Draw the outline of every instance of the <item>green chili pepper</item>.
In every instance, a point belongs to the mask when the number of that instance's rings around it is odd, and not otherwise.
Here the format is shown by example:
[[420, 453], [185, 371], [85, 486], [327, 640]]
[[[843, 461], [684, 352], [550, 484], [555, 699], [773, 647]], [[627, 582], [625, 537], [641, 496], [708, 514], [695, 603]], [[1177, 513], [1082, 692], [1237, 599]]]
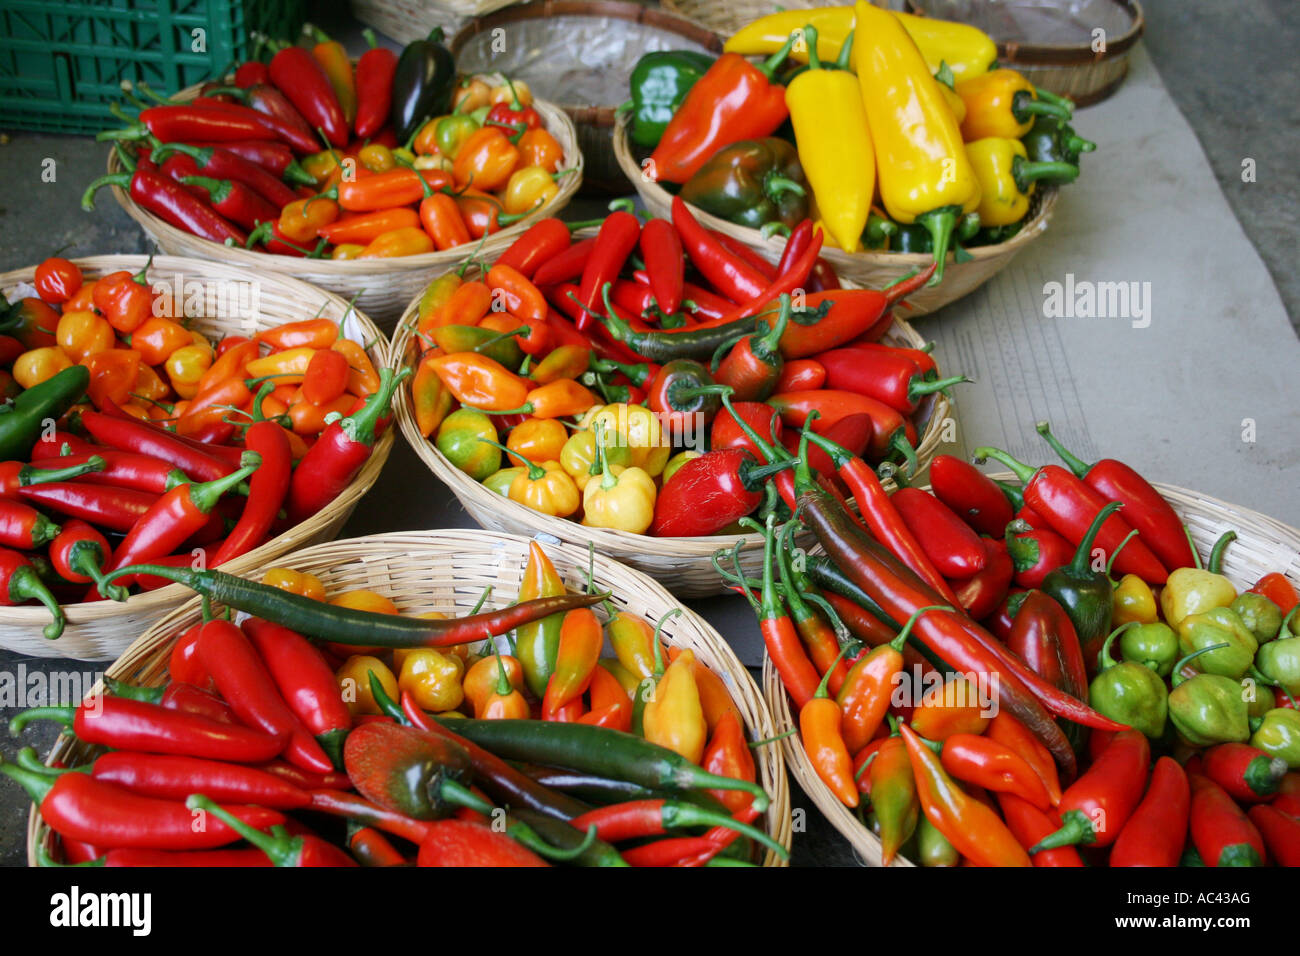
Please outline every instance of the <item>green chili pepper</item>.
[[446, 417], [439, 427], [435, 443], [439, 451], [457, 468], [477, 481], [482, 481], [501, 469], [501, 453], [499, 449], [481, 439], [495, 440], [497, 436], [496, 428], [491, 419], [481, 412], [467, 409], [459, 409]]
[[89, 369], [83, 365], [73, 365], [23, 392], [11, 402], [0, 404], [0, 461], [27, 461], [47, 419], [56, 420], [84, 395], [90, 379]]
[[1288, 708], [1274, 708], [1266, 713], [1259, 720], [1250, 738], [1251, 745], [1285, 761], [1290, 770], [1300, 769], [1300, 711]]
[[1168, 694], [1163, 680], [1155, 671], [1140, 663], [1127, 660], [1116, 664], [1110, 653], [1111, 645], [1117, 636], [1135, 627], [1137, 622], [1130, 622], [1113, 631], [1107, 638], [1100, 653], [1101, 669], [1090, 685], [1089, 701], [1093, 709], [1119, 722], [1127, 724], [1153, 739], [1158, 739], [1164, 732], [1167, 720]]
[[1106, 571], [1093, 570], [1091, 564], [1094, 539], [1107, 519], [1121, 506], [1118, 502], [1111, 502], [1099, 511], [1088, 530], [1078, 544], [1074, 558], [1070, 563], [1048, 573], [1039, 588], [1063, 606], [1074, 625], [1081, 646], [1087, 649], [1090, 643], [1094, 649], [1110, 630], [1113, 610], [1113, 588]]
[[1185, 617], [1177, 626], [1180, 648], [1185, 655], [1212, 645], [1222, 645], [1221, 649], [1206, 654], [1197, 664], [1198, 669], [1208, 673], [1221, 675], [1238, 680], [1245, 675], [1255, 658], [1258, 643], [1236, 613], [1226, 606]]
[[1282, 614], [1280, 608], [1271, 600], [1265, 596], [1251, 592], [1246, 592], [1239, 595], [1230, 606], [1238, 615], [1243, 623], [1261, 646], [1279, 636], [1282, 622]]

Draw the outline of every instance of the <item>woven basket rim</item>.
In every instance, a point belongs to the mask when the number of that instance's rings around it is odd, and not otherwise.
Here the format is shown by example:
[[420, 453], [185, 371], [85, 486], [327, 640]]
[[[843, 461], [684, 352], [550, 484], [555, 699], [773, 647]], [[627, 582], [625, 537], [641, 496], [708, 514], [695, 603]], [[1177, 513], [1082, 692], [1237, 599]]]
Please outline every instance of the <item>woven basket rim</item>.
[[[1021, 43], [1014, 41], [1002, 41], [997, 43], [998, 58], [1007, 57], [1014, 61], [1019, 57], [1043, 65], [1057, 65], [1090, 64], [1121, 57], [1133, 47], [1145, 31], [1145, 14], [1139, 0], [1109, 0], [1129, 14], [1131, 21], [1129, 27], [1115, 39], [1107, 37], [1104, 52], [1095, 52], [1086, 44]], [[912, 0], [907, 0], [908, 12], [918, 16], [928, 15]]]
[[[545, 515], [494, 493], [453, 466], [435, 446], [420, 434], [411, 407], [410, 377], [399, 386], [396, 415], [402, 434], [421, 461], [446, 485], [474, 517], [476, 509], [471, 504], [506, 515], [513, 525], [569, 541], [578, 536], [609, 553], [636, 556], [657, 556], [707, 564], [715, 551], [745, 543], [745, 550], [761, 549], [763, 543], [752, 535], [718, 535], [695, 537], [660, 537], [582, 525], [568, 519]], [[941, 442], [945, 420], [955, 416], [954, 402], [942, 393], [936, 394], [917, 446], [918, 476], [924, 475]], [[389, 349], [387, 364], [395, 370], [415, 365], [415, 338], [413, 326], [421, 298], [417, 296], [399, 319]], [[884, 340], [901, 339], [910, 347], [921, 348], [926, 342], [906, 321], [898, 317]], [[845, 289], [855, 287], [854, 283], [844, 282]], [[885, 481], [887, 489], [893, 487], [892, 481]]]
[[[1298, 556], [1291, 569], [1293, 575], [1300, 574], [1300, 530], [1273, 519], [1262, 513], [1179, 486], [1153, 481], [1153, 486], [1170, 502], [1183, 518], [1193, 512], [1200, 512], [1246, 532], [1233, 543], [1232, 549], [1247, 550], [1260, 547], [1259, 540], [1271, 538]], [[816, 773], [798, 734], [783, 738], [787, 766], [799, 785], [827, 819], [866, 861], [868, 865], [880, 866], [880, 839], [861, 823], [833, 794]], [[788, 695], [769, 655], [765, 651], [762, 676], [765, 697], [778, 733], [784, 733], [795, 726]], [[909, 867], [916, 865], [899, 854], [891, 866]], [[1010, 473], [989, 473], [989, 477], [1004, 480], [1016, 478]]]
[[[146, 233], [160, 242], [191, 246], [208, 258], [291, 276], [321, 276], [336, 280], [369, 278], [382, 283], [386, 277], [399, 273], [417, 272], [461, 263], [472, 246], [391, 258], [360, 260], [308, 259], [251, 250], [207, 240], [176, 227], [138, 205], [121, 186], [112, 185], [114, 199]], [[547, 130], [564, 146], [565, 156], [558, 169], [574, 169], [573, 173], [559, 178], [558, 192], [549, 202], [522, 219], [488, 236], [482, 244], [481, 251], [492, 252], [511, 242], [541, 218], [558, 215], [581, 187], [585, 165], [574, 123], [562, 107], [543, 99], [535, 99], [533, 105], [544, 118]], [[111, 174], [122, 172], [116, 150], [110, 149], [107, 155], [107, 171]], [[197, 96], [201, 87], [200, 83], [182, 90], [173, 99], [187, 101]], [[501, 74], [486, 73], [479, 76], [492, 77]]]
[[[345, 491], [316, 514], [221, 567], [235, 574], [256, 566], [325, 525], [343, 509], [352, 507], [374, 484], [393, 447], [395, 429], [389, 427], [374, 446], [374, 451]], [[215, 273], [239, 271], [236, 265], [184, 257], [111, 254], [72, 259], [87, 277], [100, 276], [122, 268], [135, 273], [151, 261], [150, 272], [176, 272], [195, 277], [211, 276]], [[65, 606], [69, 626], [156, 610], [175, 605], [187, 591], [177, 583], [131, 596], [124, 602], [105, 600]], [[256, 281], [280, 284], [303, 303], [303, 318], [311, 317], [310, 304], [322, 300], [345, 316], [349, 308], [372, 345], [369, 353], [379, 368], [387, 361], [388, 339], [368, 317], [335, 294], [285, 275], [255, 276]], [[49, 613], [44, 607], [0, 607], [0, 632], [9, 627], [36, 628], [48, 622]], [[0, 290], [10, 289], [19, 283], [33, 281], [35, 266], [0, 273]], [[49, 646], [56, 647], [68, 638], [67, 633]], [[68, 651], [80, 650], [69, 641]], [[6, 647], [6, 640], [0, 636], [0, 647]], [[75, 652], [63, 655], [75, 659]]]
[[[760, 688], [720, 634], [711, 625], [647, 575], [599, 553], [593, 557], [594, 580], [613, 589], [615, 599], [637, 593], [643, 604], [658, 609], [657, 621], [678, 607], [682, 613], [665, 621], [662, 635], [671, 646], [683, 642], [684, 631], [692, 632], [690, 643], [706, 651], [711, 668], [722, 678], [745, 719], [746, 731], [755, 740], [768, 740], [774, 736], [772, 719]], [[473, 550], [486, 556], [507, 549], [525, 553], [531, 538], [470, 528], [382, 533], [320, 544], [276, 558], [276, 564], [319, 573], [328, 579], [331, 570], [373, 561], [409, 559], [457, 571], [457, 557]], [[159, 620], [127, 648], [106, 672], [108, 677], [131, 681], [143, 672], [143, 683], [152, 686], [162, 682], [171, 645], [201, 613], [201, 600], [194, 597]], [[769, 745], [754, 753], [759, 779], [770, 796], [767, 831], [788, 851], [792, 834], [789, 787], [782, 748]], [[589, 558], [586, 548], [546, 541], [542, 545], [561, 573], [585, 574]], [[34, 862], [36, 847], [52, 835], [34, 806], [29, 810], [27, 844], [29, 862]], [[46, 763], [91, 749], [65, 737], [51, 750]], [[499, 607], [516, 595], [496, 590], [488, 604]], [[476, 600], [468, 592], [456, 595], [457, 606], [467, 610]], [[770, 850], [764, 856], [764, 866], [789, 865]]]

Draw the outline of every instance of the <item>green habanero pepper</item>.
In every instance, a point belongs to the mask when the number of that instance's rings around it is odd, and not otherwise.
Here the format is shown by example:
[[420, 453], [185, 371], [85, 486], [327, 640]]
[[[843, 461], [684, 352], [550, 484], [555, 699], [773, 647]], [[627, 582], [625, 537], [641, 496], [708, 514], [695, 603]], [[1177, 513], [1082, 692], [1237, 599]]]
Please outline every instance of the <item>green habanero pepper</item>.
[[1300, 712], [1289, 708], [1274, 708], [1266, 713], [1257, 723], [1253, 722], [1254, 730], [1250, 738], [1250, 744], [1270, 755], [1285, 761], [1290, 770], [1300, 769]]
[[1143, 624], [1132, 622], [1139, 625], [1124, 633], [1120, 639], [1120, 651], [1124, 661], [1134, 661], [1152, 670], [1161, 677], [1168, 677], [1175, 662], [1181, 654], [1177, 636], [1171, 627], [1161, 622]]
[[1282, 623], [1282, 613], [1279, 607], [1266, 596], [1251, 592], [1246, 592], [1239, 595], [1230, 606], [1238, 615], [1247, 628], [1251, 632], [1261, 646], [1279, 636]]
[[649, 149], [657, 146], [668, 124], [692, 87], [715, 62], [715, 57], [702, 52], [686, 50], [652, 51], [642, 56], [634, 66], [630, 79], [631, 99], [628, 104], [631, 110], [629, 136], [634, 144]]
[[456, 78], [455, 58], [442, 43], [444, 33], [442, 27], [436, 27], [427, 38], [409, 43], [400, 55], [392, 80], [390, 119], [398, 142], [404, 144], [409, 142], [423, 123], [435, 117], [450, 113]]
[[479, 440], [485, 438], [495, 441], [497, 437], [496, 426], [489, 417], [481, 412], [467, 409], [459, 409], [446, 417], [439, 427], [435, 443], [439, 451], [448, 458], [454, 466], [477, 481], [482, 481], [501, 469], [501, 452], [495, 446]]
[[1190, 654], [1175, 664], [1171, 690], [1168, 700], [1168, 717], [1182, 738], [1192, 746], [1203, 747], [1218, 743], [1247, 741], [1250, 736], [1247, 705], [1240, 682], [1221, 675], [1200, 673], [1185, 681], [1180, 673], [1187, 662], [1199, 655], [1218, 648], [1213, 645]]
[[1220, 649], [1206, 654], [1197, 664], [1198, 670], [1238, 680], [1247, 673], [1258, 649], [1258, 643], [1236, 613], [1227, 607], [1219, 607], [1200, 613], [1188, 615], [1177, 626], [1180, 648], [1185, 655], [1212, 645], [1223, 645]]
[[1259, 648], [1254, 661], [1254, 668], [1269, 682], [1280, 687], [1292, 697], [1300, 696], [1300, 637], [1288, 637], [1272, 641]]
[[1277, 706], [1277, 698], [1272, 688], [1261, 682], [1250, 674], [1242, 679], [1242, 689], [1243, 699], [1248, 703], [1248, 718], [1253, 719], [1260, 718]]
[[770, 222], [780, 222], [792, 229], [808, 216], [810, 190], [795, 146], [785, 140], [766, 138], [736, 142], [718, 151], [683, 185], [680, 195], [683, 200], [719, 217], [740, 225], [759, 228]]
[[1128, 660], [1118, 663], [1111, 657], [1110, 648], [1116, 637], [1136, 626], [1136, 622], [1130, 622], [1113, 631], [1107, 638], [1100, 653], [1101, 669], [1090, 685], [1089, 702], [1093, 709], [1119, 722], [1127, 724], [1152, 739], [1159, 739], [1164, 732], [1168, 714], [1168, 694], [1163, 680], [1155, 671], [1140, 663]]
[[482, 484], [489, 490], [504, 497], [508, 497], [509, 488], [517, 474], [528, 472], [528, 468], [521, 466], [512, 466], [495, 472], [483, 480]]

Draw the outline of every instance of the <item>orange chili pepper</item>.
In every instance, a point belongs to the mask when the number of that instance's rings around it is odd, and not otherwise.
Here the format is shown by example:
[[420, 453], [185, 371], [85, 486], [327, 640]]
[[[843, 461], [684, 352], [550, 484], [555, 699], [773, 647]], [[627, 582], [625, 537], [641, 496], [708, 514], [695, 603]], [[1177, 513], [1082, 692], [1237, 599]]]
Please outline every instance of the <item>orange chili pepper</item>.
[[495, 653], [477, 660], [467, 671], [463, 681], [463, 688], [466, 699], [469, 700], [476, 717], [481, 717], [483, 709], [489, 699], [499, 686], [501, 667], [506, 671], [507, 681], [511, 687], [521, 689], [523, 685], [523, 672], [521, 663], [513, 656]]
[[421, 218], [410, 208], [400, 207], [348, 216], [320, 229], [318, 234], [332, 245], [355, 244], [367, 245], [384, 233], [403, 228], [419, 228]]
[[291, 422], [292, 431], [301, 436], [309, 436], [318, 435], [326, 426], [325, 417], [336, 412], [344, 416], [348, 415], [354, 404], [354, 396], [345, 394], [322, 404], [316, 404], [303, 400], [290, 405], [287, 410]]
[[102, 317], [92, 312], [81, 311], [79, 312], [65, 312], [58, 321], [55, 336], [58, 346], [75, 362], [80, 363], [88, 356], [113, 348], [116, 340], [113, 327]]
[[[98, 311], [94, 305], [94, 296], [95, 290], [99, 284], [110, 276], [106, 276], [98, 280], [82, 285], [79, 290], [63, 303], [63, 311], [81, 311], [85, 310]], [[57, 317], [58, 313], [51, 310], [52, 314]]]
[[477, 190], [488, 191], [496, 190], [505, 185], [520, 162], [520, 152], [499, 127], [484, 126], [469, 136], [458, 151], [453, 164], [453, 174], [458, 187], [471, 186]]
[[112, 349], [89, 356], [84, 363], [91, 374], [87, 392], [95, 406], [101, 410], [111, 410], [112, 405], [123, 406], [131, 402], [131, 395], [135, 390], [141, 365], [140, 352], [127, 349]]
[[978, 735], [983, 733], [992, 718], [987, 715], [988, 705], [980, 701], [978, 691], [962, 675], [955, 675], [942, 684], [932, 687], [923, 694], [920, 702], [913, 712], [911, 723], [916, 732], [930, 740], [943, 741], [954, 734], [963, 733]]
[[851, 808], [856, 807], [859, 801], [858, 787], [853, 774], [853, 762], [841, 731], [842, 715], [839, 705], [829, 695], [827, 687], [833, 668], [827, 670], [811, 699], [801, 708], [799, 717], [800, 735], [810, 761], [821, 780], [844, 805]]
[[560, 143], [545, 128], [537, 127], [524, 132], [517, 145], [519, 151], [521, 166], [538, 166], [551, 173], [555, 172], [564, 157], [564, 150]]
[[498, 655], [483, 659], [496, 662], [497, 681], [484, 701], [481, 711], [476, 711], [476, 716], [486, 720], [509, 719], [528, 719], [531, 715], [531, 707], [521, 692], [522, 682], [522, 667], [513, 676], [507, 671], [504, 658]]
[[133, 389], [133, 393], [147, 402], [152, 401], [156, 402], [165, 399], [169, 393], [168, 386], [151, 366], [144, 364], [142, 360], [137, 372], [137, 378]]
[[345, 338], [339, 338], [332, 346], [333, 350], [343, 355], [347, 362], [348, 370], [346, 389], [352, 394], [364, 398], [379, 391], [381, 383], [380, 377], [364, 347], [355, 341]]
[[309, 361], [301, 388], [302, 399], [318, 406], [341, 397], [347, 389], [350, 369], [348, 360], [341, 351], [332, 348], [316, 350]]
[[1062, 790], [1055, 761], [1046, 746], [1022, 723], [1005, 709], [1000, 709], [988, 725], [986, 733], [989, 739], [1000, 743], [1018, 755], [1030, 765], [1042, 781], [1048, 793], [1051, 806], [1059, 805], [1062, 796]]
[[475, 326], [490, 312], [492, 304], [492, 292], [485, 283], [477, 281], [463, 282], [451, 294], [437, 314], [436, 322], [430, 323], [434, 326], [461, 325]]
[[318, 349], [303, 346], [280, 351], [248, 362], [245, 367], [248, 378], [257, 379], [272, 377], [276, 385], [289, 384], [298, 384], [302, 382], [312, 358]]
[[436, 248], [440, 251], [467, 244], [471, 241], [470, 234], [454, 198], [444, 193], [439, 192], [424, 198], [420, 203], [418, 219], [426, 232], [432, 239]]
[[460, 352], [436, 357], [430, 365], [454, 397], [463, 404], [490, 411], [510, 409], [522, 404], [529, 395], [529, 383], [490, 358], [474, 352]]
[[467, 188], [455, 196], [457, 205], [469, 231], [471, 238], [480, 239], [485, 235], [497, 232], [506, 225], [529, 214], [506, 216], [503, 204], [494, 195], [475, 189]]
[[242, 378], [228, 378], [197, 395], [187, 404], [183, 411], [177, 405], [175, 429], [182, 437], [200, 434], [210, 426], [220, 422], [229, 412], [230, 408], [246, 409], [252, 401], [253, 395]]
[[435, 169], [417, 171], [406, 166], [391, 171], [360, 178], [350, 182], [344, 181], [338, 184], [338, 204], [345, 210], [358, 212], [379, 210], [411, 205], [420, 201], [427, 193], [421, 180], [434, 190], [440, 190], [452, 185], [451, 174]]
[[[738, 712], [728, 712], [722, 714], [715, 727], [700, 765], [707, 771], [721, 776], [756, 782], [756, 770], [752, 753], [745, 737], [744, 726]], [[741, 790], [708, 790], [710, 794], [719, 800], [734, 814], [748, 809], [752, 803], [753, 795]]]
[[161, 317], [154, 317], [145, 321], [131, 336], [131, 347], [140, 353], [142, 360], [146, 365], [155, 366], [160, 365], [177, 349], [193, 344], [193, 339], [189, 331], [174, 321]]
[[626, 732], [631, 728], [633, 704], [631, 698], [623, 686], [615, 676], [603, 667], [597, 666], [593, 671], [589, 689], [591, 712], [582, 718], [580, 722], [592, 723]]
[[130, 334], [152, 316], [154, 297], [151, 288], [137, 281], [130, 273], [118, 272], [105, 277], [97, 284], [94, 294], [95, 307], [116, 331], [123, 334]]
[[400, 228], [381, 235], [371, 242], [356, 259], [400, 257], [427, 253], [434, 251], [434, 242], [422, 228]]
[[569, 436], [567, 429], [559, 422], [553, 419], [528, 419], [510, 431], [506, 444], [507, 449], [518, 454], [509, 456], [511, 464], [517, 466], [523, 465], [525, 459], [540, 463], [547, 461], [559, 461], [561, 451]]
[[542, 716], [544, 720], [553, 720], [557, 711], [584, 694], [592, 681], [603, 641], [603, 634], [599, 620], [590, 608], [581, 608], [567, 612], [562, 623], [555, 667], [548, 681], [543, 701]]
[[340, 204], [325, 196], [314, 196], [308, 199], [298, 200], [282, 208], [277, 225], [282, 237], [299, 245], [308, 246], [316, 242], [321, 229], [337, 220], [340, 214]]
[[229, 378], [247, 378], [246, 366], [248, 362], [257, 358], [259, 354], [258, 342], [254, 340], [245, 340], [219, 352], [218, 357], [203, 374], [198, 383], [198, 395]]
[[339, 326], [334, 320], [323, 318], [314, 318], [285, 324], [258, 332], [255, 339], [270, 345], [272, 349], [278, 351], [304, 347], [315, 349], [329, 349], [339, 337]]
[[1300, 601], [1295, 588], [1291, 584], [1284, 575], [1275, 572], [1264, 575], [1249, 591], [1268, 598], [1276, 604], [1284, 615], [1290, 612]]
[[422, 357], [412, 381], [411, 392], [417, 426], [423, 436], [427, 438], [435, 432], [450, 410], [453, 398], [432, 366], [432, 361], [439, 356], [431, 352]]
[[506, 409], [493, 408], [485, 409], [501, 414], [526, 414], [538, 418], [563, 418], [576, 416], [601, 403], [595, 394], [579, 383], [571, 379], [561, 379], [528, 391], [525, 400], [517, 407]]
[[506, 310], [527, 323], [544, 322], [548, 312], [548, 305], [545, 297], [531, 281], [510, 265], [498, 263], [487, 272], [486, 283], [489, 289], [503, 301]]

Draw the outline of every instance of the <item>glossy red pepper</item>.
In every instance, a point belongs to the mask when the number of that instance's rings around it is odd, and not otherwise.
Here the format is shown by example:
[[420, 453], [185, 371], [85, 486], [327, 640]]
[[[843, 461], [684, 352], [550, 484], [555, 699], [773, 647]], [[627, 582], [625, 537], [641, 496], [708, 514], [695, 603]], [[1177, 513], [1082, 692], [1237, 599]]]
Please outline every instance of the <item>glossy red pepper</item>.
[[238, 105], [217, 103], [192, 103], [181, 105], [163, 105], [151, 107], [140, 112], [139, 120], [156, 139], [164, 143], [177, 142], [244, 140], [276, 140], [280, 136], [256, 111]]
[[357, 112], [354, 126], [357, 137], [366, 140], [376, 135], [388, 122], [390, 111], [394, 76], [398, 60], [397, 53], [376, 45], [374, 32], [367, 29], [362, 32], [371, 46], [357, 61], [355, 75], [357, 99]]
[[158, 496], [133, 489], [74, 483], [53, 483], [30, 486], [20, 489], [19, 493], [24, 499], [37, 503], [42, 507], [70, 517], [79, 518], [104, 529], [124, 533], [129, 532], [135, 524], [158, 500]]
[[1226, 791], [1208, 778], [1198, 773], [1189, 773], [1188, 777], [1191, 790], [1189, 829], [1191, 840], [1206, 866], [1263, 866], [1268, 859], [1265, 843], [1259, 831], [1251, 820]]
[[1065, 791], [1058, 808], [1064, 825], [1056, 833], [1040, 841], [1034, 849], [1048, 849], [1081, 843], [1105, 848], [1114, 843], [1139, 804], [1146, 789], [1150, 750], [1146, 737], [1139, 731], [1125, 730], [1117, 733], [1090, 768]]
[[96, 759], [91, 768], [91, 777], [142, 795], [183, 801], [190, 793], [203, 792], [222, 802], [251, 804], [278, 809], [294, 809], [308, 806], [310, 799], [306, 791], [281, 778], [250, 766], [179, 755], [163, 755], [111, 751]]
[[203, 149], [215, 147], [227, 150], [265, 169], [274, 175], [296, 184], [314, 186], [317, 180], [294, 159], [293, 151], [285, 143], [263, 140], [239, 140], [220, 142], [202, 141], [192, 142], [188, 144]]
[[973, 466], [959, 458], [945, 454], [936, 456], [931, 463], [929, 476], [934, 494], [979, 533], [991, 536], [1001, 536], [1006, 526], [1013, 518], [1013, 510], [1000, 488]]
[[1022, 659], [1029, 668], [1049, 683], [1074, 696], [1086, 699], [1089, 685], [1082, 649], [1072, 622], [1062, 606], [1042, 591], [1032, 590], [1026, 593], [1012, 622], [1006, 647]]
[[[996, 799], [1008, 827], [1021, 845], [1028, 850], [1045, 837], [1057, 831], [1061, 825], [1060, 816], [1053, 810], [1044, 811], [1018, 796], [1005, 792], [996, 794]], [[1083, 867], [1084, 863], [1075, 848], [1069, 846], [1037, 852], [1030, 856], [1035, 867]]]
[[1029, 802], [1040, 810], [1047, 811], [1051, 806], [1049, 794], [1041, 779], [1030, 764], [1008, 747], [985, 736], [960, 733], [947, 737], [942, 743], [941, 765], [956, 779], [999, 793], [1013, 794]]
[[671, 315], [677, 312], [682, 303], [684, 288], [684, 255], [681, 240], [672, 224], [666, 220], [656, 218], [648, 221], [642, 229], [639, 239], [640, 248], [649, 282], [649, 288], [661, 313]]
[[140, 206], [176, 227], [199, 237], [220, 243], [233, 243], [243, 246], [248, 238], [247, 233], [225, 219], [207, 203], [191, 194], [185, 187], [142, 165], [133, 173], [110, 174], [94, 181], [83, 196], [82, 207], [88, 210], [93, 209], [93, 194], [101, 185], [111, 184], [129, 190], [130, 197]]
[[64, 628], [64, 614], [58, 603], [47, 587], [40, 579], [35, 569], [21, 552], [0, 547], [0, 607], [17, 606], [36, 599], [50, 610], [53, 620], [43, 628], [43, 635], [51, 641], [60, 637]]
[[655, 517], [648, 533], [658, 536], [692, 536], [712, 534], [736, 520], [751, 513], [763, 501], [763, 486], [769, 476], [789, 467], [786, 463], [763, 465], [745, 448], [731, 448], [725, 450], [711, 451], [682, 465], [660, 492], [655, 502]]
[[308, 50], [295, 46], [286, 46], [276, 53], [269, 64], [269, 75], [274, 86], [284, 93], [293, 105], [313, 129], [320, 128], [334, 147], [345, 147], [349, 139], [349, 129], [342, 108], [325, 72]]
[[241, 182], [233, 180], [220, 180], [199, 176], [185, 176], [180, 180], [183, 185], [195, 187], [207, 193], [208, 200], [217, 212], [243, 228], [251, 230], [263, 223], [278, 220], [280, 210], [253, 189]]
[[260, 196], [278, 208], [290, 204], [300, 197], [281, 180], [259, 165], [227, 149], [215, 147], [201, 148], [182, 143], [165, 144], [154, 151], [152, 157], [155, 162], [164, 162], [170, 153], [179, 152], [194, 159], [196, 174], [216, 179], [237, 181], [256, 191]]
[[1201, 772], [1221, 787], [1240, 803], [1253, 803], [1270, 800], [1287, 774], [1287, 764], [1279, 758], [1273, 757], [1261, 750], [1244, 743], [1229, 742], [1216, 745], [1203, 752]]
[[1190, 805], [1190, 790], [1186, 773], [1178, 763], [1165, 755], [1157, 760], [1145, 797], [1124, 826], [1110, 853], [1109, 865], [1113, 867], [1173, 867], [1179, 864], [1187, 834]]
[[[49, 556], [56, 572], [64, 579], [73, 583], [86, 584], [93, 582], [97, 584], [101, 581], [112, 552], [108, 542], [100, 532], [89, 524], [77, 518], [65, 523], [61, 532], [50, 544]], [[125, 599], [125, 589], [116, 585], [108, 585], [108, 592], [116, 601]]]
[[1049, 528], [1033, 528], [1026, 522], [1012, 520], [1006, 528], [1004, 541], [1015, 570], [1014, 582], [1022, 588], [1037, 588], [1050, 572], [1070, 563], [1074, 555], [1074, 547], [1064, 538]]
[[968, 578], [983, 570], [988, 565], [988, 557], [984, 544], [975, 532], [941, 501], [933, 495], [912, 487], [900, 487], [890, 496], [890, 500], [904, 523], [921, 544], [935, 569], [946, 578]]
[[953, 385], [970, 381], [965, 375], [959, 375], [939, 380], [926, 379], [920, 369], [911, 358], [899, 352], [873, 351], [846, 348], [820, 353], [817, 358], [827, 370], [827, 387], [835, 389], [843, 389], [860, 393], [884, 402], [904, 414], [913, 414], [925, 396], [945, 390]]
[[746, 261], [726, 248], [696, 220], [680, 197], [674, 197], [671, 208], [672, 222], [677, 231], [684, 249], [694, 265], [715, 289], [734, 303], [750, 301], [761, 294], [769, 284], [765, 276]]
[[218, 566], [252, 550], [265, 541], [289, 490], [293, 465], [289, 439], [283, 428], [275, 422], [261, 421], [252, 425], [245, 435], [245, 448], [259, 456], [260, 464], [249, 480], [249, 493], [238, 521], [212, 558], [213, 566]]
[[884, 461], [894, 454], [902, 454], [915, 474], [917, 466], [915, 449], [907, 437], [907, 424], [902, 415], [887, 405], [865, 396], [841, 390], [823, 389], [811, 391], [780, 393], [770, 396], [767, 401], [776, 408], [786, 425], [801, 428], [813, 411], [817, 412], [819, 424], [813, 428], [821, 433], [845, 417], [861, 414], [868, 415], [873, 423], [873, 435], [866, 451], [867, 458], [876, 462]]
[[1288, 867], [1300, 867], [1300, 822], [1270, 806], [1257, 805], [1250, 808], [1248, 812], [1249, 821], [1256, 827], [1273, 859], [1278, 865]]
[[[156, 425], [125, 416], [110, 415], [101, 412], [85, 411], [81, 417], [82, 426], [99, 442], [112, 448], [162, 459], [180, 469], [194, 481], [211, 481], [225, 476], [235, 470], [231, 462], [218, 457], [221, 450], [190, 442]], [[235, 450], [236, 461], [239, 453]]]
[[600, 228], [595, 245], [584, 264], [579, 285], [578, 299], [585, 309], [575, 318], [579, 331], [586, 331], [593, 321], [589, 311], [600, 307], [605, 286], [616, 279], [627, 258], [637, 246], [641, 235], [641, 226], [636, 216], [623, 210], [616, 210], [605, 219]]

